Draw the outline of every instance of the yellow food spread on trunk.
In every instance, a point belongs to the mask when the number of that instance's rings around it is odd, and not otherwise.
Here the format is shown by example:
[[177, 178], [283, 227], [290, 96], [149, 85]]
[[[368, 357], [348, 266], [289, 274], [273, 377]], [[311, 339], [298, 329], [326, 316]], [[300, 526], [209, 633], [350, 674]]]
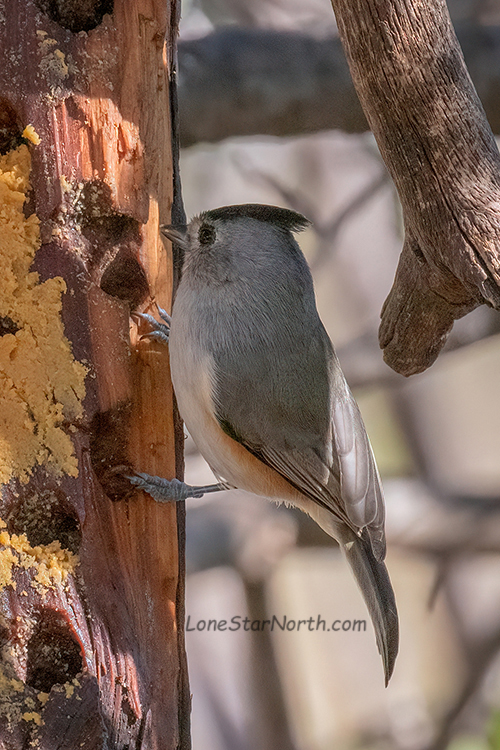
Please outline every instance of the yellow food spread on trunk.
[[25, 534], [9, 534], [4, 521], [0, 518], [0, 591], [8, 585], [16, 588], [17, 584], [12, 575], [16, 567], [24, 569], [36, 569], [36, 574], [31, 581], [31, 586], [41, 592], [45, 589], [52, 588], [65, 583], [68, 574], [73, 573], [79, 561], [78, 556], [61, 546], [58, 540], [46, 545], [31, 546]]
[[[38, 273], [29, 271], [40, 243], [38, 217], [34, 214], [26, 217], [23, 210], [30, 184], [29, 180], [31, 161], [29, 148], [24, 144], [0, 157], [0, 324], [0, 331], [0, 375], [0, 484], [7, 482], [14, 476], [25, 482], [36, 465], [43, 465], [57, 475], [68, 474], [75, 477], [78, 473], [77, 461], [71, 439], [63, 425], [81, 416], [86, 368], [73, 357], [69, 341], [65, 337], [61, 318], [62, 298], [67, 286], [60, 276], [40, 282]], [[29, 125], [22, 135], [34, 144], [40, 141], [33, 128]]]

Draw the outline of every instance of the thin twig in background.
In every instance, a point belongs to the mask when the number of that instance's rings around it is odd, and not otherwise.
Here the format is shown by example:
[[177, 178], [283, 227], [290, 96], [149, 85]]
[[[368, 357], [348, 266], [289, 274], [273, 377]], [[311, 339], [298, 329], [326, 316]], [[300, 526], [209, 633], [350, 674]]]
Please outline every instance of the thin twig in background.
[[310, 262], [310, 266], [313, 273], [318, 271], [335, 250], [335, 243], [339, 234], [345, 223], [385, 186], [389, 184], [389, 175], [385, 170], [367, 185], [342, 209], [328, 222], [322, 221], [318, 216], [315, 206], [301, 193], [297, 190], [284, 185], [272, 175], [266, 174], [255, 168], [249, 168], [238, 159], [234, 159], [238, 169], [252, 179], [257, 180], [276, 191], [282, 200], [292, 209], [304, 215], [312, 221], [313, 228], [319, 240], [313, 257]]

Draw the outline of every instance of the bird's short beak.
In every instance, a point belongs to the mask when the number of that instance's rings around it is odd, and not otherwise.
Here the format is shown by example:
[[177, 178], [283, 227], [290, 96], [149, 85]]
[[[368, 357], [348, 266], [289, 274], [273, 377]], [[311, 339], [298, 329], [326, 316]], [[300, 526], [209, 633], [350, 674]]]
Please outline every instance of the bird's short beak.
[[188, 246], [186, 234], [187, 229], [186, 225], [161, 225], [160, 230], [161, 234], [167, 238], [172, 242], [180, 247], [184, 250], [187, 250]]

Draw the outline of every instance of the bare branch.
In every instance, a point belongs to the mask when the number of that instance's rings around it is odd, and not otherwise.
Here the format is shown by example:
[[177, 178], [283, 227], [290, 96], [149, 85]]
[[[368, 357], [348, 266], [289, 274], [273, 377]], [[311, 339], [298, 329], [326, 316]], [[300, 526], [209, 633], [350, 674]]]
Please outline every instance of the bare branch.
[[298, 33], [230, 28], [221, 29], [204, 38], [179, 43], [179, 101], [181, 145], [185, 147], [201, 141], [219, 141], [230, 136], [260, 134], [283, 136], [339, 128], [348, 132], [364, 132], [368, 127], [353, 86], [339, 39], [318, 40]]
[[[345, 56], [339, 38], [318, 39], [298, 33], [232, 27], [220, 29], [204, 38], [179, 42], [179, 97], [182, 146], [187, 147], [199, 142], [216, 142], [232, 136], [260, 135], [291, 136], [333, 129], [354, 133], [367, 131], [368, 125], [353, 86]], [[468, 67], [493, 131], [500, 134], [500, 108], [498, 94], [500, 83], [500, 27], [468, 23], [457, 25], [457, 32]]]

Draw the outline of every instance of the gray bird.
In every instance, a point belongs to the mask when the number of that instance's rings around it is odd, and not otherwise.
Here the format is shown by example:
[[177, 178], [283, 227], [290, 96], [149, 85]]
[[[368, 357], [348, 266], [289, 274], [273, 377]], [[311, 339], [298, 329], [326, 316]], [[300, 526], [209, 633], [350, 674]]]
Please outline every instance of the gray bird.
[[398, 617], [393, 590], [385, 564], [384, 503], [379, 475], [359, 409], [346, 382], [334, 350], [317, 312], [311, 274], [306, 261], [292, 234], [305, 228], [309, 220], [294, 211], [272, 206], [249, 204], [222, 207], [202, 213], [185, 228], [162, 227], [162, 233], [185, 251], [185, 259], [171, 317], [160, 311], [165, 323], [158, 323], [150, 316], [144, 316], [155, 328], [149, 335], [169, 342], [172, 379], [180, 413], [197, 446], [221, 483], [204, 487], [190, 487], [183, 483], [142, 474], [132, 477], [132, 482], [159, 500], [179, 500], [224, 488], [238, 488], [301, 508], [338, 542], [351, 567], [370, 613], [388, 684], [398, 650]]

